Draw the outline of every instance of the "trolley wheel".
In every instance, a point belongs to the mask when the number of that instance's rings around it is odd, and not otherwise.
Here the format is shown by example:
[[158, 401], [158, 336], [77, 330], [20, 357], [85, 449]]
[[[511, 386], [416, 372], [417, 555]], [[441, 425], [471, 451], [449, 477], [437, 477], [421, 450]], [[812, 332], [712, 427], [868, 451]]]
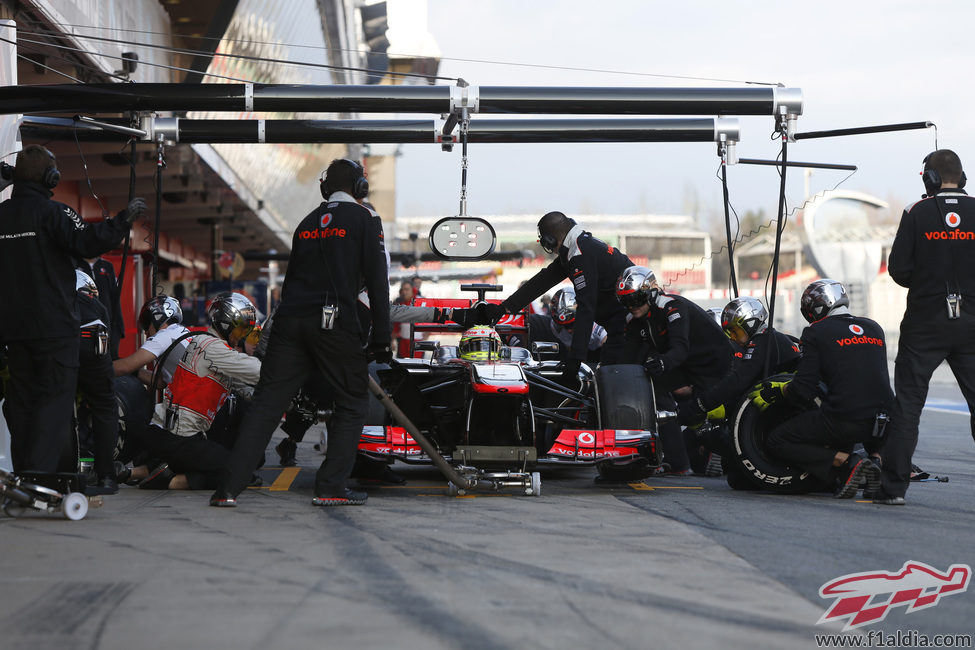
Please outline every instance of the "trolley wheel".
[[62, 512], [66, 518], [73, 521], [77, 521], [83, 519], [86, 515], [88, 511], [88, 500], [86, 496], [80, 493], [72, 492], [66, 495], [61, 503]]
[[541, 493], [541, 477], [539, 472], [531, 472], [531, 487], [527, 494], [539, 497]]
[[8, 517], [15, 518], [19, 517], [27, 510], [27, 506], [16, 502], [12, 500], [8, 500], [3, 505], [3, 511]]
[[452, 482], [448, 481], [447, 486], [447, 495], [453, 497], [466, 495], [466, 491], [460, 488]]

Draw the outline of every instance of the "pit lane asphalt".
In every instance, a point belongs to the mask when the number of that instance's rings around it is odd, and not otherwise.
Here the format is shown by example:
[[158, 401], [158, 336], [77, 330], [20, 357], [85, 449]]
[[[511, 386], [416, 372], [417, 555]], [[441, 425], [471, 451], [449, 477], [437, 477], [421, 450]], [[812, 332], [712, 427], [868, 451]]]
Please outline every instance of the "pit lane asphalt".
[[[126, 487], [78, 523], [34, 512], [19, 519], [0, 518], [0, 646], [7, 648], [487, 648], [815, 648], [814, 634], [839, 630], [816, 622], [831, 602], [818, 597], [820, 585], [844, 574], [872, 570], [897, 571], [909, 559], [943, 570], [956, 563], [975, 565], [971, 541], [975, 535], [975, 455], [967, 414], [926, 410], [916, 462], [933, 475], [950, 475], [950, 483], [914, 483], [903, 508], [834, 500], [826, 495], [786, 496], [731, 491], [721, 478], [648, 479], [640, 486], [609, 490], [592, 486], [592, 469], [544, 471], [541, 497], [479, 495], [447, 498], [442, 477], [430, 469], [395, 465], [409, 480], [408, 486], [371, 488], [365, 507], [317, 508], [310, 505], [312, 476], [321, 458], [308, 441], [299, 446], [300, 470], [264, 469], [265, 488], [248, 490], [235, 510], [209, 508], [206, 493], [144, 491]], [[883, 623], [863, 629], [914, 630], [929, 634], [972, 633], [973, 588], [913, 614], [894, 607]], [[942, 407], [961, 401], [956, 387], [932, 386], [932, 396]]]

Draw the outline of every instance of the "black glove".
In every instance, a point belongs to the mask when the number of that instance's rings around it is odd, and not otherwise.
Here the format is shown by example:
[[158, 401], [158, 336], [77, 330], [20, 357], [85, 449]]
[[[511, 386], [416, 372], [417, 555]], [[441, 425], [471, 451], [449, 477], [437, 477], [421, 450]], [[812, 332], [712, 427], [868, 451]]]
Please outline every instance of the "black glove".
[[581, 364], [581, 360], [577, 359], [567, 359], [563, 364], [563, 372], [560, 383], [571, 388], [579, 383], [578, 374]]
[[692, 397], [688, 399], [679, 401], [677, 403], [678, 421], [680, 425], [688, 426], [700, 423], [706, 418], [707, 413], [703, 406], [700, 399]]
[[147, 209], [146, 201], [140, 197], [136, 197], [130, 201], [126, 208], [118, 213], [115, 219], [121, 219], [131, 224], [137, 219], [143, 216]]
[[9, 185], [13, 184], [13, 174], [14, 168], [6, 162], [0, 162], [0, 191], [6, 189]]
[[651, 355], [643, 364], [644, 369], [647, 375], [654, 378], [659, 377], [664, 373], [666, 369], [664, 359], [661, 357], [655, 355]]
[[498, 304], [490, 303], [480, 303], [475, 308], [475, 324], [484, 324], [493, 325], [505, 315], [506, 311], [504, 307]]
[[374, 343], [369, 344], [368, 351], [368, 355], [370, 359], [378, 363], [383, 363], [387, 364], [391, 362], [393, 357], [391, 347], [389, 343]]
[[478, 324], [476, 319], [477, 313], [477, 309], [459, 308], [448, 308], [434, 308], [434, 322], [439, 323], [445, 323], [448, 321], [452, 321], [462, 326], [466, 329]]

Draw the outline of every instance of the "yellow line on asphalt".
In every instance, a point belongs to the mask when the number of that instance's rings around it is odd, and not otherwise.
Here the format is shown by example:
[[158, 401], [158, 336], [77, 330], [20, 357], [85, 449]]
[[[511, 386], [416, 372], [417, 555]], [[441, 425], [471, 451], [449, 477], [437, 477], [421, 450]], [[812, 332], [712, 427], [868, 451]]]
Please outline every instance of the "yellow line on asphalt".
[[628, 486], [635, 490], [644, 491], [653, 491], [655, 488], [646, 484], [641, 482], [642, 483], [629, 483]]
[[644, 483], [629, 483], [628, 486], [637, 491], [653, 491], [659, 489], [673, 489], [696, 490], [703, 490], [703, 486], [651, 486]]
[[300, 471], [300, 468], [296, 467], [289, 467], [282, 470], [278, 477], [274, 481], [269, 488], [269, 491], [288, 491], [292, 483]]

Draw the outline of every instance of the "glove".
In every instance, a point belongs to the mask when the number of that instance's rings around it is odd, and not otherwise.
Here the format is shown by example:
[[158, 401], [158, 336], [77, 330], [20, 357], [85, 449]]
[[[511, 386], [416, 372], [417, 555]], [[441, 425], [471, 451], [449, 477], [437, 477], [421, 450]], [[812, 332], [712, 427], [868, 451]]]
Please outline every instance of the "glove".
[[130, 201], [126, 208], [118, 213], [115, 219], [121, 219], [126, 221], [127, 223], [132, 224], [136, 219], [141, 218], [147, 209], [146, 203], [144, 199], [140, 197], [136, 197]]
[[0, 191], [6, 189], [9, 185], [13, 184], [13, 172], [14, 168], [6, 162], [0, 162]]
[[434, 308], [434, 322], [439, 323], [445, 323], [448, 321], [452, 321], [462, 326], [466, 329], [471, 327], [477, 324], [476, 318], [477, 314], [476, 309], [460, 308]]
[[762, 411], [766, 410], [768, 407], [784, 398], [783, 388], [787, 382], [774, 382], [764, 381], [760, 388], [750, 393], [748, 396], [757, 407]]
[[383, 363], [387, 364], [391, 362], [393, 356], [390, 344], [388, 343], [378, 343], [374, 342], [369, 345], [368, 350], [368, 355], [370, 359], [378, 363]]
[[647, 375], [654, 378], [659, 377], [664, 373], [666, 369], [663, 357], [652, 355], [642, 364]]
[[560, 383], [566, 386], [573, 386], [579, 383], [578, 374], [581, 364], [581, 360], [577, 359], [567, 359], [563, 364], [563, 372]]
[[699, 397], [678, 401], [677, 403], [678, 423], [684, 426], [691, 426], [701, 424], [705, 418], [706, 412]]
[[493, 325], [505, 315], [506, 311], [503, 305], [491, 303], [480, 303], [474, 308], [476, 324], [488, 324]]

